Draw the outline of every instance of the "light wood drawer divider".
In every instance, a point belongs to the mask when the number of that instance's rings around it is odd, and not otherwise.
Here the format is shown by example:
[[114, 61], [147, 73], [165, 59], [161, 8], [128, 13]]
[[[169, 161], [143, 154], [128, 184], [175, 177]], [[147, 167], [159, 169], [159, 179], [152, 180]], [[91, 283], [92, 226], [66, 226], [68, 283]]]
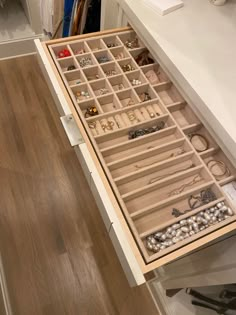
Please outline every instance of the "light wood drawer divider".
[[[220, 187], [235, 179], [235, 168], [214, 139], [165, 73], [157, 61], [149, 59], [150, 64], [140, 66], [136, 60], [146, 49], [144, 44], [133, 30], [126, 30], [107, 35], [97, 34], [92, 37], [75, 39], [71, 38], [57, 42], [52, 41], [47, 43], [47, 48], [64, 85], [82, 123], [117, 200], [121, 213], [124, 217], [146, 266], [174, 252], [178, 258], [178, 249], [189, 248], [189, 244], [201, 239], [207, 241], [209, 235], [234, 222], [236, 218], [234, 208]], [[155, 253], [147, 248], [147, 237], [156, 232], [163, 231], [174, 224], [196, 215], [222, 202], [233, 210], [233, 214], [215, 224], [211, 224], [205, 229]], [[189, 199], [209, 189], [215, 194], [216, 200], [198, 206], [178, 217], [173, 216], [172, 209], [176, 208], [183, 211], [189, 208]], [[208, 168], [211, 160], [222, 161], [227, 168], [227, 172], [219, 177]], [[59, 58], [59, 53], [66, 48], [70, 53], [69, 57]], [[127, 48], [127, 41], [133, 41], [137, 47]], [[98, 111], [97, 115], [91, 115], [91, 108]], [[201, 150], [195, 150], [200, 146]]]

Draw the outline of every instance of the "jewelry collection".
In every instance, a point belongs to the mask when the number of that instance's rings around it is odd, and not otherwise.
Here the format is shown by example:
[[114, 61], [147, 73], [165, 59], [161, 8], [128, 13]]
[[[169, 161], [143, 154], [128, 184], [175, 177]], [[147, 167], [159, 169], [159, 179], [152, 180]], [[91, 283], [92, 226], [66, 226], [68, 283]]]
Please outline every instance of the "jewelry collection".
[[71, 56], [71, 54], [69, 50], [68, 49], [64, 49], [58, 52], [58, 56], [56, 57], [60, 58], [63, 58]]
[[75, 94], [77, 101], [79, 101], [90, 98], [89, 92], [87, 91], [79, 91], [75, 93]]
[[181, 194], [185, 189], [194, 185], [202, 180], [201, 176], [198, 174], [195, 176], [194, 176], [192, 180], [186, 183], [181, 185], [180, 187], [169, 192], [168, 195], [170, 197], [176, 195]]
[[133, 79], [132, 81], [131, 79], [131, 84], [134, 86], [142, 84], [142, 82], [141, 81], [137, 79]]
[[[79, 105], [75, 105], [76, 109], [80, 107], [92, 135], [114, 179], [122, 198], [124, 194], [131, 192], [139, 188], [140, 183], [146, 186], [143, 192], [145, 196], [144, 207], [149, 196], [155, 196], [156, 183], [168, 177], [190, 170], [196, 169], [201, 158], [209, 170], [205, 168], [204, 172], [210, 172], [215, 178], [214, 182], [219, 181], [222, 186], [225, 179], [233, 175], [233, 167], [227, 164], [227, 159], [216, 158], [215, 153], [204, 152], [212, 148], [211, 140], [202, 130], [191, 132], [187, 135], [189, 142], [185, 138], [177, 119], [173, 112], [182, 110], [182, 104], [174, 104], [174, 98], [165, 82], [171, 82], [160, 67], [153, 59], [148, 50], [144, 48], [137, 37], [133, 37], [133, 33], [127, 32], [123, 35], [93, 39], [81, 46], [81, 39], [76, 47], [74, 41], [63, 46], [69, 49], [58, 49], [58, 43], [54, 48], [54, 59], [66, 58], [55, 62], [61, 67], [63, 80], [67, 80], [67, 89], [71, 88]], [[208, 184], [201, 175], [194, 173], [183, 179], [175, 178], [163, 192], [166, 203], [170, 205], [167, 209], [167, 219], [171, 219], [172, 224], [168, 221], [163, 222], [162, 228], [157, 224], [154, 228], [155, 233], [145, 232], [149, 228], [148, 224], [140, 229], [146, 235], [144, 243], [150, 255], [165, 250], [189, 238], [190, 243], [192, 237], [216, 224], [228, 219], [235, 214], [226, 201], [218, 202], [220, 186], [214, 183], [210, 175], [211, 187], [200, 190], [201, 183]], [[141, 205], [127, 203], [127, 208], [133, 207], [135, 211], [142, 212]], [[165, 167], [163, 162], [170, 160], [169, 168]], [[146, 136], [165, 129], [156, 136]], [[190, 194], [192, 188], [198, 189], [198, 193]], [[99, 48], [93, 47], [94, 43], [98, 43]], [[175, 161], [175, 157], [185, 155]], [[200, 212], [199, 207], [206, 208]], [[205, 154], [198, 156], [196, 152]], [[173, 166], [181, 160], [181, 164]], [[165, 97], [171, 99], [166, 102]], [[137, 141], [130, 141], [142, 137]], [[209, 207], [210, 202], [215, 205]], [[168, 111], [168, 102], [171, 103]], [[188, 120], [181, 111], [182, 116]], [[173, 120], [176, 124], [168, 122]], [[175, 205], [173, 199], [177, 200]]]
[[143, 66], [154, 63], [154, 61], [150, 56], [150, 54], [148, 50], [146, 49], [138, 55], [135, 59], [136, 62], [140, 67]]
[[97, 115], [99, 114], [97, 108], [94, 106], [90, 107], [89, 106], [86, 110], [85, 114], [85, 118]]
[[[137, 169], [140, 169], [148, 167], [153, 165], [157, 163], [168, 159], [174, 157], [181, 155], [185, 153], [185, 150], [182, 148], [178, 148], [180, 149], [176, 149], [178, 150], [164, 157], [160, 158], [157, 158], [159, 159], [154, 161], [154, 162], [142, 164], [136, 164], [133, 166]], [[147, 149], [151, 149], [155, 147], [150, 147]]]
[[131, 40], [130, 39], [125, 42], [125, 46], [129, 49], [139, 48], [139, 46], [140, 48], [139, 43], [137, 36], [135, 39]]
[[159, 176], [153, 178], [148, 181], [148, 184], [152, 184], [163, 179], [164, 178], [165, 178], [169, 176], [177, 174], [183, 171], [186, 171], [187, 170], [195, 167], [195, 164], [191, 162], [191, 164], [190, 165], [179, 170], [170, 172]]
[[74, 54], [77, 55], [84, 54], [85, 52], [85, 50], [83, 49], [79, 49], [75, 51]]
[[148, 92], [145, 92], [139, 95], [141, 102], [145, 102], [151, 100], [151, 97]]
[[119, 46], [117, 43], [108, 43], [106, 44], [108, 48], [113, 48]]
[[105, 63], [110, 61], [110, 60], [107, 56], [103, 55], [105, 56], [98, 57], [97, 59], [100, 64]]
[[[93, 121], [89, 121], [88, 124], [89, 128], [93, 130], [93, 135], [99, 135], [102, 131], [102, 133], [111, 131], [115, 129], [125, 128], [125, 127], [138, 123], [142, 121], [149, 120], [150, 118], [154, 118], [151, 114], [153, 114], [154, 112], [154, 105], [157, 105], [155, 104], [151, 105], [147, 105], [145, 109], [145, 106], [140, 109], [138, 109], [130, 110], [121, 114], [116, 114], [115, 116], [111, 116], [107, 119], [111, 121], [111, 123], [108, 122], [108, 127], [106, 122], [99, 120]], [[94, 117], [92, 116], [98, 115], [98, 111], [96, 107], [92, 106], [93, 107], [88, 107], [85, 113], [85, 118]], [[144, 132], [148, 133], [147, 129], [141, 129], [137, 134], [143, 130], [144, 130]], [[149, 133], [154, 131], [153, 127], [150, 129], [149, 127]], [[160, 113], [155, 113], [155, 117], [161, 116], [160, 115]], [[162, 128], [162, 121], [158, 126], [158, 128]], [[146, 113], [146, 115], [144, 115], [144, 110]], [[152, 113], [148, 114], [148, 111]]]
[[206, 209], [196, 214], [185, 219], [181, 220], [165, 229], [161, 231], [158, 231], [148, 236], [145, 243], [146, 247], [150, 252], [157, 253], [170, 247], [207, 229], [213, 225], [217, 224], [225, 220], [234, 215], [234, 211], [223, 202], [219, 202], [212, 207]]
[[134, 139], [139, 137], [142, 136], [159, 131], [165, 128], [165, 123], [166, 122], [162, 121], [161, 122], [156, 125], [155, 125], [151, 127], [146, 128], [142, 128], [135, 130], [133, 130], [129, 131], [128, 138], [129, 140]]
[[122, 68], [123, 72], [127, 72], [135, 70], [135, 68], [130, 64], [126, 64], [122, 66]]
[[78, 61], [81, 68], [88, 67], [88, 66], [92, 66], [93, 64], [92, 59], [89, 57], [84, 57], [79, 60]]
[[[207, 139], [202, 135], [198, 133], [191, 133], [189, 134], [188, 135], [189, 139], [191, 143], [197, 152], [203, 152], [209, 149], [209, 143]], [[195, 141], [198, 140], [198, 142]], [[200, 142], [200, 146], [199, 144]]]
[[109, 70], [105, 71], [105, 75], [108, 77], [113, 76], [117, 74], [117, 71], [113, 69], [114, 70]]
[[203, 190], [197, 195], [191, 195], [188, 197], [188, 201], [189, 209], [187, 209], [183, 211], [181, 211], [175, 208], [173, 208], [172, 213], [173, 216], [178, 217], [185, 214], [186, 213], [201, 206], [213, 201], [217, 199], [217, 198], [214, 192], [209, 188], [205, 190]]
[[71, 65], [67, 67], [67, 71], [71, 71], [76, 69], [77, 68], [73, 65]]
[[222, 161], [218, 160], [213, 160], [213, 159], [209, 161], [206, 164], [210, 171], [217, 181], [221, 180], [222, 178], [227, 177], [231, 175], [231, 173], [229, 169], [226, 164]]

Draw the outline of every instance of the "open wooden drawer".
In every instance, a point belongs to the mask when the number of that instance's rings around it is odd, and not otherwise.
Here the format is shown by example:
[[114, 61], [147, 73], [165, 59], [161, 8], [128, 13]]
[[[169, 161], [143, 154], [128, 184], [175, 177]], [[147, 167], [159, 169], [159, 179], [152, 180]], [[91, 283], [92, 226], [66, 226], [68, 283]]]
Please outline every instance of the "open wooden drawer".
[[235, 180], [235, 171], [234, 167], [192, 109], [186, 102], [163, 70], [159, 62], [155, 61], [137, 34], [132, 30], [126, 28], [44, 42], [36, 41], [40, 63], [47, 79], [61, 116], [72, 114], [80, 132], [82, 140], [75, 149], [99, 208], [122, 265], [131, 285], [138, 285], [145, 282], [145, 273], [176, 259], [235, 229], [235, 208], [221, 187]]

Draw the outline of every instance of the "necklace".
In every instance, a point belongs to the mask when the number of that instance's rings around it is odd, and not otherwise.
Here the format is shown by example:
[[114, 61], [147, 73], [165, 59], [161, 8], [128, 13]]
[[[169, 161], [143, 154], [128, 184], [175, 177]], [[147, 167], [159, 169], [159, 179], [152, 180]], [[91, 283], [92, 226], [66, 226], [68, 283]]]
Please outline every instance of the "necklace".
[[192, 186], [197, 183], [201, 181], [202, 179], [198, 173], [191, 181], [187, 183], [180, 186], [179, 188], [175, 189], [168, 193], [169, 198], [171, 196], [177, 195], [181, 193], [185, 190], [185, 188]]
[[209, 188], [205, 189], [207, 190], [202, 190], [199, 195], [190, 195], [188, 199], [188, 203], [190, 208], [183, 211], [181, 211], [175, 208], [172, 209], [172, 215], [176, 217], [178, 217], [185, 214], [190, 211], [195, 209], [201, 206], [209, 203], [215, 200], [217, 200], [217, 198], [214, 192]]
[[191, 165], [190, 165], [179, 170], [175, 171], [165, 174], [159, 176], [151, 179], [149, 180], [148, 184], [151, 184], [164, 178], [178, 173], [189, 169], [195, 167], [195, 164], [191, 162]]
[[177, 151], [172, 153], [166, 157], [153, 162], [148, 163], [140, 165], [138, 164], [137, 164], [133, 166], [137, 169], [139, 169], [150, 166], [157, 163], [158, 162], [160, 162], [167, 159], [178, 156], [186, 152], [185, 151], [183, 148], [181, 148]]

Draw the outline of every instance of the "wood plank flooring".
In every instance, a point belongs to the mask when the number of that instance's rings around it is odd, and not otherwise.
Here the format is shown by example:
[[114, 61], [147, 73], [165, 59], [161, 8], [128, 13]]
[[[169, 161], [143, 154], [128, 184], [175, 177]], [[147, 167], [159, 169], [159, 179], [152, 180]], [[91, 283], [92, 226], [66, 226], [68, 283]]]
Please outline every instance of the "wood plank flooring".
[[92, 198], [81, 168], [74, 152], [71, 148], [62, 128], [54, 103], [40, 70], [35, 55], [0, 62], [0, 247], [13, 315], [152, 315], [157, 314], [152, 301], [145, 286], [130, 289], [108, 236], [93, 198]]

